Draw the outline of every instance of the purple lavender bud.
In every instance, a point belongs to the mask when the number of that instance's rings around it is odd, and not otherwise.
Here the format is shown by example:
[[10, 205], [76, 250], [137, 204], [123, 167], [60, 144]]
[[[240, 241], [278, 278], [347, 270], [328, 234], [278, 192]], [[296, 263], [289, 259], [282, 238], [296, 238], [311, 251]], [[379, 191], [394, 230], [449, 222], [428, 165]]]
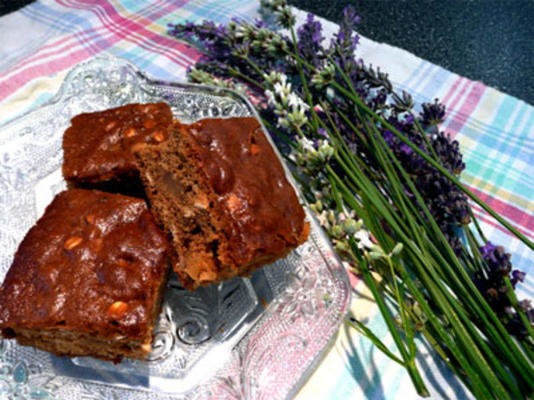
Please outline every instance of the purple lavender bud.
[[343, 23], [347, 25], [352, 27], [358, 24], [361, 20], [361, 18], [357, 15], [356, 10], [352, 5], [348, 5], [350, 6], [345, 7], [342, 12], [343, 18]]
[[516, 285], [520, 282], [524, 282], [524, 281], [526, 274], [525, 272], [518, 270], [513, 270], [511, 274], [512, 275], [511, 279], [511, 283], [515, 290]]
[[506, 253], [502, 246], [494, 246], [491, 242], [487, 242], [487, 244], [480, 248], [481, 253], [489, 268], [489, 273], [503, 276], [507, 276], [511, 270], [510, 254]]
[[413, 150], [411, 147], [404, 143], [402, 144], [401, 144], [399, 148], [401, 152], [407, 156], [408, 156], [412, 155], [414, 151]]
[[395, 136], [391, 131], [387, 130], [385, 132], [384, 130], [383, 136], [384, 140], [385, 140], [389, 147], [391, 147], [395, 144], [394, 143]]
[[407, 124], [413, 124], [414, 122], [414, 118], [412, 114], [407, 114], [404, 121], [406, 125]]
[[520, 307], [522, 311], [526, 313], [530, 311], [532, 309], [532, 305], [530, 300], [526, 299], [524, 300], [518, 302], [519, 309]]
[[354, 27], [360, 20], [355, 11], [354, 7], [348, 6], [343, 11], [343, 18], [339, 25], [339, 29], [332, 39], [328, 53], [332, 54], [335, 61], [348, 72], [354, 82], [356, 76], [352, 75], [358, 70], [358, 63], [355, 58], [354, 55], [360, 37], [354, 32]]
[[259, 18], [256, 18], [254, 21], [254, 25], [259, 28], [266, 28], [267, 26], [268, 25], [264, 22], [265, 21]]
[[307, 16], [306, 22], [299, 27], [297, 31], [298, 43], [297, 41], [298, 50], [302, 57], [316, 67], [319, 66], [320, 60], [321, 43], [323, 39], [322, 34], [322, 26], [320, 22], [315, 20], [313, 14], [309, 13]]
[[489, 240], [485, 245], [480, 248], [481, 253], [483, 257], [484, 258], [488, 258], [496, 250], [496, 246], [494, 246]]
[[439, 100], [435, 98], [434, 103], [423, 103], [422, 106], [423, 110], [420, 116], [423, 124], [428, 126], [437, 125], [444, 121], [445, 113], [445, 106], [437, 101]]

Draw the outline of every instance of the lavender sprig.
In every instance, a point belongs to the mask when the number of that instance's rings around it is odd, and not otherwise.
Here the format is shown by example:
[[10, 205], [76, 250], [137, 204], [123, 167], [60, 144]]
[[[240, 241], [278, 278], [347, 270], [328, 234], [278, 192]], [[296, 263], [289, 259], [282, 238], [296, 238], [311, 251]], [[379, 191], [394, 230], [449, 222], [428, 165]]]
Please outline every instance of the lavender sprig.
[[324, 39], [322, 35], [322, 27], [320, 23], [314, 19], [313, 14], [308, 14], [306, 22], [298, 28], [297, 32], [298, 42], [298, 49], [300, 57], [307, 60], [315, 67], [320, 67], [322, 55], [321, 52], [321, 44]]
[[[186, 24], [173, 26], [172, 35], [192, 40], [210, 52], [190, 73], [191, 78], [223, 84], [230, 81], [250, 86], [258, 100], [258, 111], [266, 123], [284, 140], [277, 143], [293, 163], [311, 207], [327, 231], [337, 251], [351, 268], [359, 266], [375, 297], [402, 357], [395, 356], [375, 337], [368, 335], [389, 356], [406, 367], [419, 393], [427, 391], [414, 363], [415, 349], [412, 330], [419, 329], [450, 367], [477, 397], [515, 398], [532, 392], [534, 379], [531, 359], [526, 359], [506, 331], [517, 336], [525, 352], [532, 355], [532, 309], [528, 302], [514, 300], [513, 290], [525, 275], [511, 268], [503, 250], [492, 249], [490, 244], [466, 247], [458, 237], [459, 229], [467, 232], [471, 214], [465, 193], [454, 178], [465, 168], [458, 144], [438, 129], [446, 110], [438, 101], [422, 105], [422, 112], [415, 115], [411, 96], [394, 92], [386, 74], [367, 66], [353, 55], [359, 39], [353, 27], [360, 21], [353, 8], [346, 8], [339, 30], [327, 48], [323, 47], [320, 24], [310, 15], [294, 34], [294, 16], [284, 0], [263, 0], [262, 4], [282, 26], [289, 29], [296, 42], [260, 23], [232, 22], [225, 28], [206, 22], [196, 27]], [[382, 276], [384, 293], [397, 305], [405, 340], [399, 335], [391, 312], [380, 300], [382, 295], [368, 271], [369, 266]], [[482, 298], [496, 292], [495, 302]], [[369, 231], [376, 237], [373, 244]]]

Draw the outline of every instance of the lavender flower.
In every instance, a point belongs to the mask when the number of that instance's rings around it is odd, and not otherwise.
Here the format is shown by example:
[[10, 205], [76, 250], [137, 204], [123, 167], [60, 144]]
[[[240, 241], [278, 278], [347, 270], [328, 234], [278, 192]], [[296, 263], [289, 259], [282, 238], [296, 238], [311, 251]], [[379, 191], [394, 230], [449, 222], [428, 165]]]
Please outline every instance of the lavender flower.
[[403, 112], [410, 111], [414, 106], [413, 98], [412, 98], [410, 94], [405, 91], [402, 91], [402, 95], [400, 96], [396, 93], [392, 93], [393, 102], [392, 106], [395, 111], [399, 114]]
[[490, 273], [494, 273], [499, 274], [503, 276], [508, 276], [511, 270], [510, 254], [505, 252], [503, 246], [497, 246], [493, 245], [489, 240], [484, 246], [480, 248], [482, 256], [487, 263], [489, 268]]
[[230, 49], [223, 43], [227, 35], [227, 28], [223, 25], [217, 25], [211, 21], [204, 21], [200, 24], [194, 24], [190, 22], [174, 25], [169, 32], [170, 35], [194, 41], [196, 45], [200, 46], [205, 53], [210, 54], [210, 57], [220, 59], [226, 58], [230, 52]]
[[431, 138], [432, 145], [440, 160], [441, 164], [445, 167], [452, 173], [458, 176], [465, 168], [465, 164], [462, 159], [462, 155], [460, 151], [458, 141], [449, 139], [451, 138], [443, 132], [440, 132]]
[[277, 19], [278, 24], [283, 27], [288, 29], [294, 26], [295, 22], [295, 17], [292, 12], [290, 8], [285, 0], [260, 0], [260, 4], [262, 8], [269, 11], [274, 14]]
[[351, 6], [347, 6], [343, 11], [343, 17], [340, 23], [338, 32], [334, 35], [328, 52], [333, 55], [335, 61], [351, 75], [357, 70], [358, 65], [354, 58], [354, 53], [360, 38], [354, 31], [354, 27], [360, 22], [360, 18], [356, 13], [355, 8]]
[[335, 67], [330, 64], [326, 64], [323, 69], [318, 70], [318, 72], [312, 76], [311, 82], [314, 87], [319, 90], [323, 89], [327, 86], [334, 80], [335, 76]]
[[272, 74], [268, 77], [272, 82], [276, 82], [272, 86], [272, 90], [266, 90], [265, 94], [268, 100], [268, 104], [274, 109], [274, 113], [278, 118], [277, 125], [286, 128], [293, 128], [293, 130], [297, 130], [307, 122], [306, 112], [308, 111], [309, 107], [299, 96], [292, 91], [291, 85], [284, 74]]
[[434, 103], [423, 103], [422, 106], [423, 111], [420, 114], [420, 118], [422, 122], [425, 126], [434, 126], [439, 124], [444, 121], [445, 113], [445, 107], [443, 104], [439, 103], [438, 99], [434, 99]]
[[382, 87], [381, 89], [375, 91], [373, 95], [368, 100], [371, 107], [374, 110], [378, 111], [383, 109], [386, 108], [387, 104], [386, 105], [388, 98], [388, 93], [387, 89]]
[[511, 283], [515, 290], [516, 285], [520, 282], [524, 282], [524, 281], [526, 274], [525, 272], [518, 270], [513, 270], [512, 272]]
[[[265, 80], [265, 76], [252, 69], [246, 59], [275, 74], [282, 72], [294, 83], [294, 88], [302, 87], [295, 65], [290, 63], [284, 55], [288, 45], [288, 39], [267, 29], [259, 22], [252, 24], [233, 20], [226, 28], [207, 22], [197, 25], [188, 23], [174, 26], [170, 34], [199, 40], [210, 55], [197, 65], [197, 69], [204, 71], [215, 77], [236, 77], [229, 67], [260, 81]], [[461, 251], [460, 242], [455, 239], [454, 228], [469, 221], [468, 206], [465, 196], [430, 166], [408, 146], [396, 138], [391, 132], [384, 131], [384, 138], [405, 169], [413, 176], [417, 188], [428, 201], [430, 210], [442, 229], [449, 237], [457, 253]], [[340, 27], [327, 51], [349, 74], [357, 91], [375, 111], [387, 110], [391, 85], [386, 74], [364, 65], [354, 58], [359, 36], [353, 30], [359, 19], [354, 8], [349, 6], [345, 9]], [[324, 95], [327, 102], [328, 91], [323, 90], [336, 75], [335, 67], [329, 64], [327, 58], [321, 57], [322, 25], [309, 14], [304, 25], [298, 28], [298, 47], [300, 55], [317, 67], [319, 72], [312, 76], [312, 85]], [[303, 126], [307, 119], [306, 108], [293, 100], [293, 107], [288, 108], [290, 96], [286, 94], [283, 106], [265, 91], [265, 103], [268, 107], [262, 111], [262, 115], [276, 117], [278, 125], [292, 135], [290, 127]], [[392, 113], [388, 119], [399, 131], [404, 132], [420, 149], [425, 149], [423, 138], [414, 125], [413, 117], [405, 113], [413, 108], [413, 99], [405, 92], [400, 96], [392, 92]], [[458, 174], [465, 168], [457, 142], [439, 132], [430, 136], [430, 140], [443, 165], [451, 172]], [[362, 146], [354, 132], [333, 112], [334, 120], [350, 149], [365, 157], [361, 152]], [[426, 125], [442, 117], [444, 113], [442, 106], [436, 102], [424, 106], [419, 120]], [[279, 12], [288, 7], [284, 0], [263, 1], [262, 5], [274, 13]], [[340, 108], [350, 114], [350, 106], [333, 100]], [[295, 92], [294, 99], [303, 97], [303, 93]]]
[[[513, 335], [521, 339], [527, 338], [529, 335], [524, 323], [517, 312], [511, 311], [509, 320], [505, 324], [508, 331]], [[534, 309], [531, 304], [530, 300], [522, 300], [519, 305], [522, 310], [525, 314], [528, 321], [531, 325], [534, 325]]]
[[[504, 281], [505, 277], [509, 278], [513, 288], [515, 288], [518, 282], [522, 282], [527, 274], [518, 270], [514, 270], [510, 273], [512, 266], [510, 260], [510, 254], [506, 253], [503, 247], [495, 245], [489, 241], [479, 249], [482, 256], [487, 265], [487, 269], [474, 274], [473, 281], [481, 293], [486, 295], [486, 299], [494, 311], [504, 324], [510, 333], [520, 338], [526, 337], [528, 333], [519, 315], [513, 308], [508, 295], [509, 288]], [[526, 315], [530, 323], [534, 325], [534, 310], [529, 300], [521, 300], [518, 305]]]
[[[348, 252], [350, 248], [346, 239], [347, 234], [361, 234], [361, 230], [355, 233], [354, 215], [345, 224], [333, 210], [336, 206], [327, 179], [320, 173], [326, 162], [338, 169], [326, 132], [322, 128], [316, 132], [309, 128], [307, 122], [311, 116], [308, 104], [302, 100], [306, 97], [296, 61], [287, 53], [294, 50], [287, 36], [268, 29], [262, 21], [251, 23], [235, 20], [224, 26], [205, 21], [200, 24], [187, 23], [170, 26], [170, 34], [194, 43], [204, 51], [205, 55], [188, 74], [190, 80], [215, 85], [233, 87], [230, 81], [237, 82], [237, 88], [247, 85], [259, 98], [259, 112], [263, 118], [277, 123], [279, 129], [293, 140], [296, 131], [307, 137], [298, 139], [299, 153], [290, 154], [302, 175], [308, 179], [310, 191], [306, 195], [330, 235], [338, 252]], [[393, 91], [388, 76], [377, 68], [365, 65], [354, 56], [360, 38], [354, 30], [360, 19], [351, 5], [344, 10], [341, 23], [328, 48], [324, 49], [321, 24], [310, 15], [297, 30], [297, 49], [300, 56], [314, 67], [307, 70], [313, 99], [332, 108], [316, 112], [328, 127], [327, 112], [350, 150], [372, 169], [377, 163], [372, 153], [366, 152], [366, 145], [335, 110], [340, 110], [350, 117], [355, 127], [364, 128], [369, 121], [360, 121], [350, 100], [338, 98], [330, 83], [334, 81], [345, 84], [336, 68], [336, 64], [348, 75], [352, 87], [368, 106], [406, 136], [416, 147], [430, 154], [436, 154], [440, 163], [451, 173], [458, 175], [465, 169], [458, 143], [437, 128], [445, 116], [445, 107], [436, 100], [422, 105], [422, 111], [414, 117], [412, 97], [406, 91], [399, 95]], [[389, 130], [379, 126], [382, 137], [407, 172], [454, 251], [459, 255], [465, 250], [457, 234], [457, 228], [470, 222], [468, 199], [459, 189]], [[473, 275], [473, 280], [511, 332], [521, 335], [525, 328], [508, 300], [504, 278], [509, 277], [513, 287], [524, 280], [525, 273], [512, 269], [509, 256], [503, 249], [488, 243], [480, 249], [488, 269]], [[285, 0], [261, 0], [262, 6], [271, 12], [282, 27], [291, 28], [295, 25], [295, 18]], [[529, 303], [521, 303], [529, 318], [534, 321], [534, 311]], [[416, 199], [407, 184], [402, 188], [409, 198]], [[416, 122], [420, 123], [427, 132], [419, 132]], [[427, 140], [432, 148], [427, 148]]]
[[322, 48], [321, 43], [324, 38], [322, 36], [322, 27], [319, 21], [314, 20], [314, 16], [311, 13], [307, 15], [307, 19], [305, 23], [299, 27], [297, 31], [299, 55], [310, 63], [315, 67], [318, 67], [320, 63], [321, 52]]
[[[378, 66], [376, 69], [363, 65], [362, 66], [358, 65], [359, 69], [360, 79], [364, 80], [370, 88], [384, 88], [388, 94], [392, 92], [392, 85], [388, 78], [388, 74], [380, 71], [380, 69]], [[413, 101], [412, 106], [413, 108]]]

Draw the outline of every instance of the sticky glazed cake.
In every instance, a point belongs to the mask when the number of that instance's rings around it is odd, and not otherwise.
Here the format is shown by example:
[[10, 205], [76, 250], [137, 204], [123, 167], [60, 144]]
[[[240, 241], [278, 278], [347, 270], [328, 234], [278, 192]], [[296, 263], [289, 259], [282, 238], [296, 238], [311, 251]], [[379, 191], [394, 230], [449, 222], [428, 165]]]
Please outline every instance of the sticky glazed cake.
[[259, 267], [285, 256], [293, 249], [306, 240], [309, 232], [309, 226], [302, 207], [293, 188], [288, 182], [281, 164], [255, 117], [222, 119], [204, 119], [190, 125], [174, 124], [169, 131], [169, 139], [158, 145], [138, 145], [134, 150], [146, 192], [155, 215], [170, 236], [179, 258], [174, 269], [188, 289], [242, 275], [247, 275]]
[[130, 104], [115, 108], [97, 112], [80, 114], [71, 119], [71, 126], [65, 131], [62, 144], [64, 153], [63, 176], [72, 186], [85, 187], [98, 184], [106, 189], [137, 177], [137, 170], [131, 148], [140, 143], [159, 143], [165, 141], [167, 137], [167, 129], [172, 122], [173, 116], [170, 107], [165, 103], [150, 103], [148, 104]]
[[158, 227], [144, 200], [92, 190], [72, 189], [58, 194], [43, 215], [29, 231], [19, 246], [11, 266], [0, 289], [0, 329], [5, 338], [15, 338], [21, 345], [30, 345], [57, 355], [76, 356], [91, 356], [118, 362], [124, 357], [143, 358], [151, 351], [152, 331], [159, 312], [170, 264], [168, 260], [169, 244], [164, 233]]

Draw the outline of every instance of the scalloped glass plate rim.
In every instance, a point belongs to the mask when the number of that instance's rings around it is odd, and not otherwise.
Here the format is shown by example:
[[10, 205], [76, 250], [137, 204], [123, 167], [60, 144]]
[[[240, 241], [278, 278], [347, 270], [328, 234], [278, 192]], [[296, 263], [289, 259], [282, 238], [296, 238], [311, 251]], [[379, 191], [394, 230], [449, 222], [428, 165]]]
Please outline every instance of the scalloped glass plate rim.
[[[336, 281], [340, 292], [336, 293], [340, 298], [339, 314], [329, 328], [329, 338], [321, 338], [323, 343], [320, 349], [316, 349], [312, 360], [304, 360], [305, 368], [299, 370], [295, 381], [286, 392], [274, 397], [281, 398], [290, 398], [297, 392], [321, 360], [334, 340], [336, 332], [350, 303], [350, 286], [346, 272], [342, 264], [331, 247], [328, 239], [308, 209], [307, 214], [312, 226], [311, 242], [321, 255], [332, 279]], [[230, 89], [156, 79], [147, 75], [129, 61], [116, 57], [104, 57], [100, 56], [80, 64], [71, 69], [66, 75], [57, 93], [47, 102], [20, 115], [0, 126], [2, 131], [11, 129], [23, 120], [28, 119], [49, 107], [63, 100], [70, 83], [76, 75], [86, 68], [99, 63], [107, 63], [129, 69], [141, 83], [154, 87], [164, 87], [210, 93], [215, 96], [228, 97], [242, 102], [251, 114], [261, 121], [253, 106], [245, 96]], [[250, 329], [234, 347], [232, 359], [229, 363], [230, 369], [234, 368], [235, 375], [242, 373], [244, 365], [243, 357], [247, 357], [249, 342], [246, 347], [240, 345], [245, 341], [250, 342], [251, 335], [265, 327], [261, 326], [269, 313], [272, 314], [274, 305], [268, 307], [264, 313], [256, 318]], [[227, 396], [227, 398], [255, 398], [259, 396], [263, 389], [269, 390], [269, 385], [253, 387], [251, 382], [247, 382], [245, 377], [228, 377], [223, 375], [209, 379], [210, 384], [225, 382], [229, 379], [235, 379], [240, 388], [238, 396]], [[15, 365], [8, 366], [2, 356], [2, 351], [6, 346], [0, 339], [0, 370], [4, 364], [11, 368], [13, 375], [12, 379], [16, 380], [15, 373], [21, 373], [21, 360]], [[212, 391], [208, 389], [195, 395], [195, 398], [215, 397], [219, 398], [216, 390], [221, 389], [223, 393], [226, 389], [217, 387]], [[282, 162], [289, 181], [296, 187], [297, 186], [285, 164]], [[278, 157], [282, 159], [270, 136], [266, 135]], [[0, 138], [0, 144], [4, 144], [9, 139], [8, 135]], [[171, 395], [168, 393], [159, 393], [163, 395]], [[262, 123], [264, 131], [268, 132], [265, 128]], [[0, 373], [0, 381], [3, 379]], [[119, 386], [109, 386], [115, 388]]]

